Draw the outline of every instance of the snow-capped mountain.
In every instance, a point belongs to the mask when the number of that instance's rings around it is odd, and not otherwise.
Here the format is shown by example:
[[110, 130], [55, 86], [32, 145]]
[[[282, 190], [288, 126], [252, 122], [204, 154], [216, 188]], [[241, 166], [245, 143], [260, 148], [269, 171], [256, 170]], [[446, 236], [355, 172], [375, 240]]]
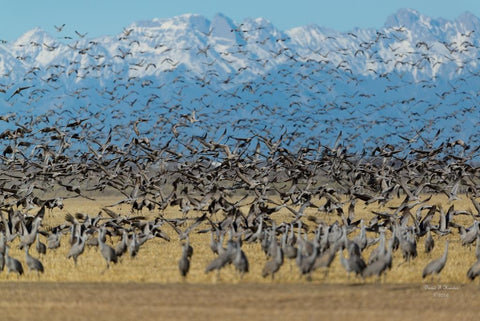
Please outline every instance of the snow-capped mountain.
[[[285, 31], [280, 30], [263, 18], [247, 19], [238, 23], [219, 13], [210, 20], [200, 15], [189, 14], [171, 18], [135, 22], [116, 35], [92, 39], [80, 34], [49, 34], [38, 28], [29, 31], [14, 42], [0, 45], [0, 107], [5, 113], [14, 112], [22, 117], [46, 115], [51, 123], [62, 123], [65, 119], [91, 117], [101, 132], [111, 128], [126, 140], [138, 134], [131, 129], [132, 123], [141, 118], [136, 130], [152, 139], [164, 141], [172, 137], [188, 140], [190, 136], [207, 134], [213, 139], [249, 135], [259, 132], [276, 136], [288, 132], [291, 138], [289, 144], [313, 145], [332, 142], [342, 130], [344, 144], [358, 150], [392, 142], [414, 142], [415, 138], [449, 140], [460, 138], [472, 144], [479, 144], [479, 113], [477, 107], [480, 84], [478, 60], [480, 56], [480, 20], [468, 12], [454, 20], [434, 19], [409, 9], [402, 9], [387, 18], [381, 29], [357, 29], [344, 33], [314, 25], [304, 26]], [[6, 129], [12, 123], [1, 123]]]

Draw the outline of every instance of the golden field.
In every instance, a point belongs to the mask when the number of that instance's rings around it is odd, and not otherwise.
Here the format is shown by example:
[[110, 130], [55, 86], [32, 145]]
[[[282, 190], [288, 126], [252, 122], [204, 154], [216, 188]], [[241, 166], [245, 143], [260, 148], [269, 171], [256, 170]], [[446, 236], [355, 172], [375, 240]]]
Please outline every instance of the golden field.
[[[90, 320], [97, 317], [102, 320], [129, 320], [135, 318], [146, 320], [207, 320], [218, 319], [241, 320], [247, 319], [260, 320], [315, 320], [327, 318], [343, 320], [359, 317], [373, 320], [419, 318], [426, 320], [446, 320], [460, 315], [463, 320], [476, 319], [475, 306], [480, 293], [477, 281], [472, 284], [466, 277], [466, 272], [475, 260], [475, 247], [462, 247], [456, 228], [448, 237], [440, 238], [433, 233], [436, 243], [435, 248], [429, 256], [423, 252], [423, 238], [418, 240], [418, 257], [409, 263], [403, 263], [400, 251], [395, 252], [392, 269], [381, 282], [375, 278], [364, 280], [346, 274], [337, 255], [326, 278], [323, 270], [314, 271], [311, 282], [300, 276], [294, 261], [286, 260], [274, 280], [261, 278], [261, 271], [267, 259], [259, 244], [244, 243], [242, 247], [250, 262], [250, 272], [241, 279], [232, 266], [222, 269], [218, 278], [216, 272], [205, 274], [204, 269], [215, 256], [209, 248], [210, 233], [199, 234], [195, 231], [203, 229], [208, 225], [201, 225], [190, 234], [190, 242], [194, 249], [189, 275], [183, 281], [176, 266], [181, 254], [181, 244], [176, 233], [167, 223], [162, 228], [171, 238], [170, 242], [157, 238], [147, 241], [141, 248], [136, 258], [132, 259], [126, 253], [119, 263], [107, 270], [105, 262], [97, 249], [86, 247], [75, 268], [73, 261], [66, 258], [69, 249], [68, 236], [62, 237], [62, 246], [40, 258], [45, 268], [45, 274], [29, 273], [24, 263], [25, 253], [18, 249], [18, 238], [12, 243], [10, 255], [23, 262], [26, 273], [20, 277], [4, 272], [0, 273], [0, 305], [3, 311], [1, 320], [28, 320], [35, 314], [38, 320]], [[64, 210], [47, 211], [43, 223], [44, 228], [63, 223], [65, 214], [80, 212], [95, 216], [103, 206], [115, 203], [119, 198], [111, 196], [92, 201], [78, 198], [66, 200]], [[439, 280], [423, 280], [421, 276], [423, 268], [430, 260], [442, 256], [446, 238], [450, 241], [448, 260]], [[356, 218], [372, 219], [371, 210], [389, 210], [372, 204], [367, 207], [361, 202], [356, 202]], [[330, 224], [340, 218], [334, 214], [326, 214], [308, 208], [305, 215], [313, 215]], [[278, 222], [292, 220], [292, 215], [285, 208], [272, 216]], [[428, 204], [441, 204], [445, 210], [451, 205], [444, 196], [434, 196]], [[472, 205], [467, 197], [454, 202], [456, 209], [471, 209]], [[473, 223], [473, 217], [461, 215], [454, 217], [454, 222], [468, 226]], [[164, 212], [164, 216], [170, 218], [183, 217], [178, 207], [171, 207]], [[128, 204], [111, 208], [123, 215], [133, 215]], [[153, 220], [159, 212], [144, 210], [141, 214]], [[366, 260], [374, 246], [366, 249], [363, 255]], [[114, 245], [120, 240], [115, 237], [107, 241]], [[187, 217], [195, 217], [201, 214], [191, 211]], [[213, 221], [222, 220], [221, 214], [212, 217]], [[39, 257], [33, 246], [30, 252], [33, 256]], [[400, 200], [394, 200], [389, 206], [399, 205]], [[193, 221], [188, 221], [181, 229], [185, 229]], [[375, 234], [367, 233], [367, 237], [374, 238]], [[309, 238], [314, 237], [311, 230]]]
[[0, 307], [2, 311], [0, 320], [16, 320], [20, 321], [39, 320], [197, 320], [294, 320], [298, 321], [321, 320], [423, 320], [427, 321], [478, 320], [478, 299], [480, 298], [478, 286], [469, 285], [447, 290], [428, 290], [420, 285], [381, 285], [369, 284], [360, 286], [342, 285], [292, 284], [259, 284], [255, 283], [237, 284], [178, 284], [140, 283], [84, 283], [25, 282], [21, 283], [4, 283], [0, 288]]
[[[70, 248], [67, 234], [62, 239], [62, 245], [59, 249], [47, 252], [46, 256], [40, 258], [45, 268], [45, 274], [38, 276], [34, 273], [27, 273], [19, 278], [15, 275], [0, 274], [0, 280], [19, 281], [90, 282], [146, 282], [173, 283], [177, 282], [200, 283], [273, 283], [270, 278], [263, 279], [260, 273], [267, 259], [259, 244], [244, 243], [242, 247], [250, 263], [250, 272], [241, 279], [231, 265], [221, 270], [219, 279], [216, 272], [205, 274], [204, 269], [215, 256], [209, 248], [210, 233], [197, 234], [194, 230], [190, 235], [190, 243], [194, 249], [190, 270], [186, 280], [182, 280], [178, 271], [177, 262], [181, 254], [181, 244], [175, 231], [167, 223], [161, 227], [171, 238], [170, 242], [157, 238], [149, 240], [141, 247], [138, 256], [132, 259], [126, 254], [120, 262], [106, 270], [106, 264], [98, 250], [87, 246], [84, 253], [80, 256], [76, 268], [73, 261], [66, 258]], [[444, 239], [450, 239], [448, 259], [440, 278], [441, 282], [460, 284], [469, 283], [465, 273], [475, 261], [475, 246], [467, 247], [461, 245], [457, 229], [453, 229], [449, 236], [439, 238], [434, 232], [435, 248], [431, 254], [424, 254], [423, 238], [417, 240], [418, 257], [409, 263], [401, 264], [403, 260], [400, 251], [394, 252], [393, 267], [383, 282], [392, 283], [422, 283], [422, 270], [429, 261], [441, 256], [444, 250]], [[115, 203], [120, 199], [113, 197], [107, 197], [94, 201], [78, 198], [65, 200], [65, 206], [62, 210], [56, 209], [47, 212], [43, 221], [43, 227], [54, 226], [64, 222], [64, 214], [80, 212], [95, 216], [103, 206]], [[312, 283], [346, 284], [363, 283], [362, 280], [346, 274], [337, 255], [326, 279], [323, 271], [318, 270], [313, 273]], [[285, 259], [285, 263], [275, 277], [274, 283], [309, 283], [305, 279], [300, 277], [294, 260]], [[372, 204], [367, 207], [361, 201], [356, 204], [356, 218], [363, 218], [368, 222], [373, 216], [371, 210], [389, 210]], [[307, 209], [305, 214], [315, 216], [330, 224], [340, 219], [337, 215], [321, 213], [313, 209]], [[288, 210], [283, 209], [271, 216], [278, 222], [289, 221], [293, 218]], [[24, 252], [18, 249], [18, 237], [11, 246], [10, 255], [24, 262]], [[472, 209], [469, 198], [462, 197], [453, 203], [456, 209]], [[473, 216], [459, 215], [454, 217], [454, 222], [468, 226], [473, 223]], [[179, 218], [183, 215], [177, 207], [167, 208], [163, 215], [167, 218]], [[450, 205], [444, 196], [435, 196], [427, 203], [432, 204], [443, 204], [445, 211]], [[130, 211], [129, 205], [120, 205], [112, 209], [123, 215], [137, 215]], [[159, 212], [144, 210], [141, 214], [153, 220]], [[369, 252], [377, 245], [373, 245], [364, 251], [364, 259], [368, 259]], [[108, 240], [113, 246], [120, 240], [116, 236]], [[217, 214], [212, 217], [213, 222], [222, 219], [221, 214]], [[193, 221], [187, 221], [180, 229], [185, 230]], [[199, 213], [191, 211], [187, 217], [197, 217]], [[206, 221], [195, 230], [208, 228]], [[39, 257], [32, 245], [31, 256]], [[401, 200], [391, 201], [390, 206], [398, 205]], [[376, 235], [367, 232], [367, 237], [372, 238]], [[364, 282], [377, 282], [374, 278]], [[308, 238], [313, 238], [313, 228]], [[437, 224], [437, 219], [433, 218], [433, 224]], [[356, 231], [348, 237], [354, 237]], [[40, 240], [45, 241], [42, 235]]]

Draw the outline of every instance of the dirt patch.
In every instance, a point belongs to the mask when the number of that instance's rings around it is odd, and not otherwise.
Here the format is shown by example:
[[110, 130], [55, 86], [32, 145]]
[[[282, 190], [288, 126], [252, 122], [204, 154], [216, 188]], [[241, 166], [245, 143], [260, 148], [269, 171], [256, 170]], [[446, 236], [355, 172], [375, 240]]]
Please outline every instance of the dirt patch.
[[0, 290], [0, 306], [2, 310], [2, 319], [9, 320], [106, 320], [246, 320], [346, 320], [357, 319], [380, 320], [407, 320], [411, 319], [434, 320], [476, 320], [478, 316], [477, 302], [480, 296], [478, 285], [458, 286], [438, 284], [424, 285], [378, 285], [374, 284], [360, 285], [257, 284], [192, 284], [90, 283], [54, 283], [47, 282], [23, 283], [2, 283]]

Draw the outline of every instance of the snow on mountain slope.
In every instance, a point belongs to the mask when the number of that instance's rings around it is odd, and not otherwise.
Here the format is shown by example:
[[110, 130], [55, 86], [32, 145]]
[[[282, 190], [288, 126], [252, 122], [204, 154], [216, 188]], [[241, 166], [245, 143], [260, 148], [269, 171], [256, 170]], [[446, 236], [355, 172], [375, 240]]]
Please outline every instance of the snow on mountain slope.
[[46, 114], [51, 123], [64, 121], [66, 112], [73, 118], [92, 117], [100, 132], [112, 127], [122, 139], [128, 140], [135, 136], [132, 125], [138, 118], [146, 119], [137, 128], [154, 142], [176, 137], [180, 143], [188, 141], [192, 135], [207, 134], [213, 138], [250, 135], [260, 132], [273, 136], [288, 132], [291, 138], [288, 143], [315, 146], [319, 141], [332, 143], [342, 130], [344, 143], [357, 150], [391, 142], [405, 142], [406, 138], [418, 136], [448, 140], [459, 138], [477, 145], [479, 141], [478, 87], [480, 89], [479, 50], [480, 20], [467, 12], [453, 21], [427, 17], [413, 10], [403, 8], [388, 18], [381, 29], [357, 29], [344, 33], [312, 25], [281, 31], [263, 18], [250, 18], [238, 23], [221, 14], [216, 15], [211, 21], [199, 15], [191, 14], [165, 19], [157, 19], [132, 23], [117, 35], [92, 39], [63, 33], [53, 36], [37, 28], [27, 32], [14, 42], [0, 45], [0, 109], [14, 110], [23, 117]]

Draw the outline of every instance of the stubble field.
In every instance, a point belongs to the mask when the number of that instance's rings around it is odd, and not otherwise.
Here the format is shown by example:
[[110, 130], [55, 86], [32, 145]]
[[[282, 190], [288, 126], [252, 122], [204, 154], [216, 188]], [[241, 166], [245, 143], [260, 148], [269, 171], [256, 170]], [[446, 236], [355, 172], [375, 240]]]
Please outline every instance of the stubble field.
[[[434, 234], [436, 245], [431, 254], [424, 254], [422, 239], [418, 242], [419, 257], [405, 264], [398, 250], [394, 255], [392, 269], [382, 281], [375, 278], [363, 280], [345, 272], [337, 255], [326, 277], [323, 270], [314, 271], [311, 282], [300, 276], [294, 261], [286, 260], [274, 280], [261, 278], [261, 271], [267, 259], [259, 244], [244, 243], [242, 247], [250, 263], [250, 272], [241, 278], [231, 265], [225, 268], [218, 274], [204, 272], [206, 266], [215, 256], [209, 248], [210, 233], [198, 234], [197, 230], [208, 227], [202, 225], [190, 234], [190, 242], [194, 249], [190, 272], [184, 281], [180, 276], [176, 265], [181, 253], [181, 245], [176, 232], [166, 223], [161, 229], [171, 237], [170, 242], [157, 238], [147, 241], [141, 248], [136, 258], [122, 257], [119, 263], [106, 269], [104, 260], [96, 248], [86, 248], [84, 254], [79, 257], [77, 266], [66, 257], [70, 247], [67, 236], [63, 237], [61, 247], [40, 258], [45, 268], [45, 274], [28, 273], [20, 277], [4, 272], [0, 273], [0, 303], [6, 320], [28, 320], [34, 314], [38, 320], [90, 320], [94, 317], [104, 320], [151, 319], [205, 320], [220, 319], [242, 320], [249, 319], [268, 320], [272, 319], [315, 320], [331, 317], [344, 320], [359, 317], [371, 319], [400, 319], [405, 317], [442, 320], [459, 316], [463, 319], [474, 319], [480, 289], [477, 283], [470, 284], [465, 273], [475, 260], [475, 247], [465, 247], [460, 244], [458, 231], [440, 239]], [[64, 214], [80, 212], [95, 216], [103, 206], [115, 203], [118, 199], [114, 197], [105, 197], [95, 201], [77, 198], [66, 200], [64, 210], [55, 209], [44, 216], [43, 227], [64, 223]], [[446, 238], [450, 240], [448, 261], [439, 279], [422, 280], [421, 271], [429, 261], [442, 255]], [[378, 206], [357, 203], [356, 210], [357, 216], [367, 221], [372, 218], [371, 210], [379, 210]], [[18, 249], [18, 240], [14, 240], [9, 254], [24, 263], [24, 252]], [[329, 224], [339, 219], [335, 214], [324, 214], [313, 211], [305, 213], [317, 216]], [[288, 211], [282, 210], [271, 217], [280, 222], [292, 219]], [[168, 218], [182, 217], [180, 210], [173, 206], [165, 211], [164, 216]], [[473, 223], [473, 216], [455, 216], [455, 222], [467, 226]], [[434, 196], [430, 204], [442, 204], [445, 209], [451, 205], [443, 196]], [[471, 208], [468, 198], [463, 197], [454, 203], [456, 208]], [[126, 205], [113, 208], [123, 215], [134, 215]], [[145, 210], [142, 214], [148, 219], [154, 219], [159, 212]], [[114, 237], [108, 240], [114, 246], [120, 238]], [[190, 212], [188, 216], [194, 218], [201, 213]], [[365, 250], [364, 258], [368, 256], [373, 246]], [[33, 248], [30, 254], [39, 257]], [[399, 204], [399, 199], [388, 205]], [[220, 215], [211, 219], [221, 219]]]

